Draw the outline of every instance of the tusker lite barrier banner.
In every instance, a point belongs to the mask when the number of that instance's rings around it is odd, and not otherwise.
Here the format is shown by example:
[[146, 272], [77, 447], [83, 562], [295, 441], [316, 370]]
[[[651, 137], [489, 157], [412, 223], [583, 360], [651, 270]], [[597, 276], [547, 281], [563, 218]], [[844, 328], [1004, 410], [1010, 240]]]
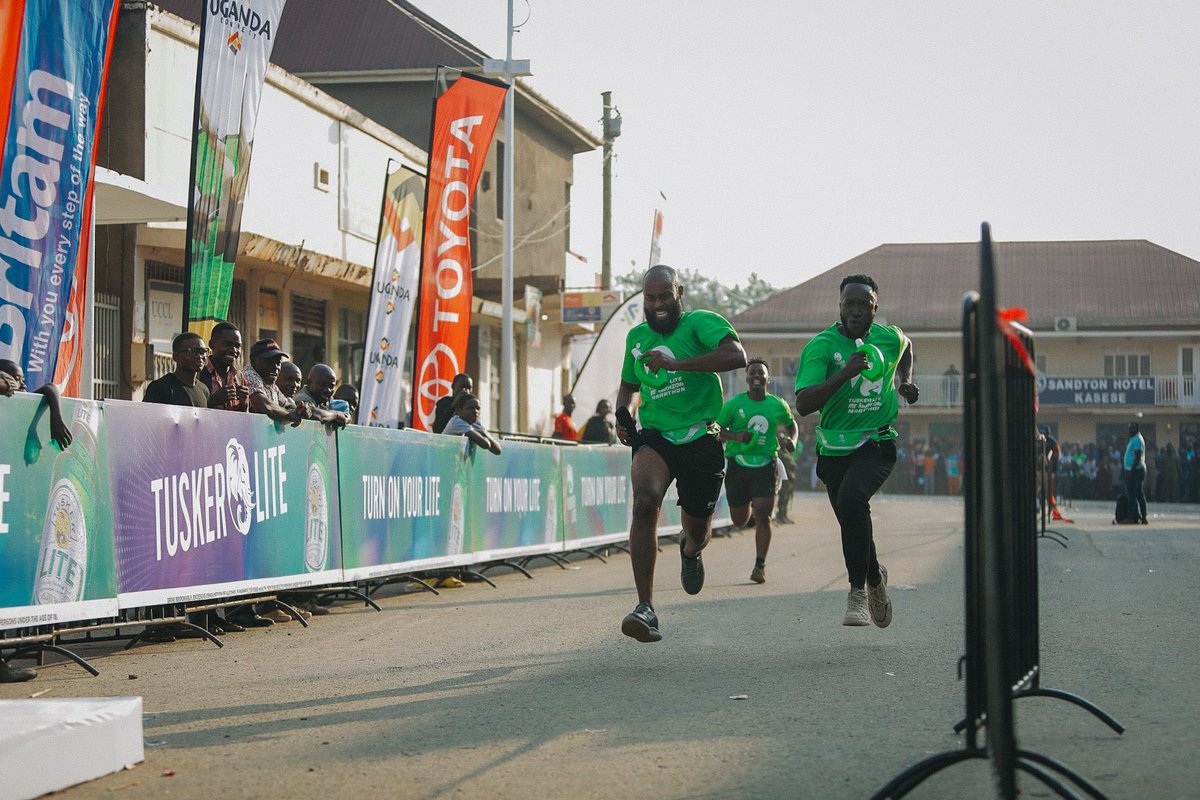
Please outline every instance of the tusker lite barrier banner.
[[[116, 22], [117, 0], [5, 0], [0, 3], [0, 177], [0, 357], [22, 365], [29, 385], [37, 388], [55, 379], [61, 343], [66, 338], [70, 366], [77, 362], [83, 325], [83, 281], [76, 278], [86, 272], [95, 152], [111, 40]], [[73, 391], [78, 394], [78, 373], [75, 369]]]
[[240, 234], [242, 212], [247, 186], [254, 132], [264, 80], [285, 0], [204, 0], [193, 127], [193, 142], [185, 258], [184, 304], [189, 329], [208, 339], [214, 324], [227, 316]]
[[113, 531], [119, 574], [118, 598], [122, 608], [162, 603], [183, 603], [224, 596], [327, 584], [341, 581], [340, 512], [336, 439], [324, 426], [310, 422], [298, 427], [277, 424], [261, 415], [106, 400], [105, 415], [108, 432], [122, 447], [110, 450], [113, 505]]
[[372, 282], [358, 416], [359, 425], [398, 428], [405, 415], [407, 398], [403, 372], [419, 276], [425, 187], [422, 177], [407, 168], [399, 167], [387, 174]]
[[473, 290], [469, 227], [472, 200], [504, 102], [507, 85], [463, 74], [436, 102], [429, 155], [417, 340], [414, 355], [414, 395], [412, 428], [430, 431], [437, 399], [449, 393], [452, 377], [465, 369]]
[[106, 435], [100, 404], [89, 401], [62, 400], [62, 413], [74, 440], [63, 452], [49, 438], [49, 415], [41, 394], [23, 394], [3, 399], [3, 426], [8, 434], [0, 438], [0, 629], [44, 625], [115, 616], [117, 609]]

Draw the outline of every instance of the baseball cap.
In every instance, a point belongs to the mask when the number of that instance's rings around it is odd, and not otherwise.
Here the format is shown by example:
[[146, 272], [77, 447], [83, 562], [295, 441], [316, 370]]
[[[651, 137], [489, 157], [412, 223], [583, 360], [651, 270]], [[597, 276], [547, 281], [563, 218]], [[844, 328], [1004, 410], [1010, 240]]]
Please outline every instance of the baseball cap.
[[287, 353], [283, 351], [274, 339], [260, 339], [253, 344], [250, 350], [250, 358], [256, 358], [261, 356], [276, 357], [290, 357]]

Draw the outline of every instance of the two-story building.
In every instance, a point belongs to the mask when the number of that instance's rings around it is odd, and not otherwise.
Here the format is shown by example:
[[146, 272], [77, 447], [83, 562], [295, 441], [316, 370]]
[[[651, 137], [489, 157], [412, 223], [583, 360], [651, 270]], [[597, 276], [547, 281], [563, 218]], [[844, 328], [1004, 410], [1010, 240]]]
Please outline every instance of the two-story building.
[[[995, 244], [999, 304], [1025, 310], [1034, 335], [1041, 419], [1062, 442], [1123, 444], [1128, 423], [1137, 420], [1146, 439], [1159, 446], [1200, 441], [1200, 393], [1195, 382], [1200, 361], [1200, 262], [1144, 240], [1113, 241], [1003, 242]], [[794, 402], [794, 383], [799, 354], [811, 336], [838, 320], [839, 283], [846, 275], [867, 274], [880, 285], [877, 322], [899, 325], [913, 342], [921, 401], [901, 410], [899, 427], [904, 438], [952, 442], [961, 439], [962, 310], [964, 293], [978, 286], [979, 245], [975, 243], [884, 244], [741, 313], [733, 320], [750, 354], [767, 357], [775, 379], [771, 391]], [[727, 392], [743, 391], [744, 382], [739, 374], [726, 380]]]

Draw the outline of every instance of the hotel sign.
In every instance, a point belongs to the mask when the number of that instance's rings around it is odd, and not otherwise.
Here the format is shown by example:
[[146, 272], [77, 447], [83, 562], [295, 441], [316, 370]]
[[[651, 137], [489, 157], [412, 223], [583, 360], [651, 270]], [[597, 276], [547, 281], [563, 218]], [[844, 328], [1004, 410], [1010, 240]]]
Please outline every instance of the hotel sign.
[[1155, 379], [1149, 376], [1135, 377], [1048, 377], [1039, 373], [1037, 382], [1040, 405], [1105, 406], [1140, 406], [1153, 405], [1155, 397]]

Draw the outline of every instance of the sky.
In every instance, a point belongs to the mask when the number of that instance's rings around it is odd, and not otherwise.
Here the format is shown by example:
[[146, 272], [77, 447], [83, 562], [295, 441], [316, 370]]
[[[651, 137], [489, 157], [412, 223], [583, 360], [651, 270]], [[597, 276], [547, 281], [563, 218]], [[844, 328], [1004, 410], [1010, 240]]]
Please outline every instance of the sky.
[[[653, 212], [665, 194], [662, 262], [697, 270], [732, 287], [754, 273], [777, 287], [796, 285], [882, 243], [975, 241], [986, 219], [998, 241], [1144, 239], [1200, 260], [1200, 12], [1193, 0], [1131, 3], [1126, 0], [927, 0], [923, 2], [764, 0], [724, 3], [711, 0], [514, 0], [514, 58], [531, 60], [530, 86], [599, 136], [602, 91], [610, 91], [624, 121], [614, 148], [613, 274], [647, 267]], [[493, 56], [504, 57], [508, 0], [414, 0], [417, 6]], [[575, 158], [571, 247], [600, 268], [602, 159], [599, 150]]]

